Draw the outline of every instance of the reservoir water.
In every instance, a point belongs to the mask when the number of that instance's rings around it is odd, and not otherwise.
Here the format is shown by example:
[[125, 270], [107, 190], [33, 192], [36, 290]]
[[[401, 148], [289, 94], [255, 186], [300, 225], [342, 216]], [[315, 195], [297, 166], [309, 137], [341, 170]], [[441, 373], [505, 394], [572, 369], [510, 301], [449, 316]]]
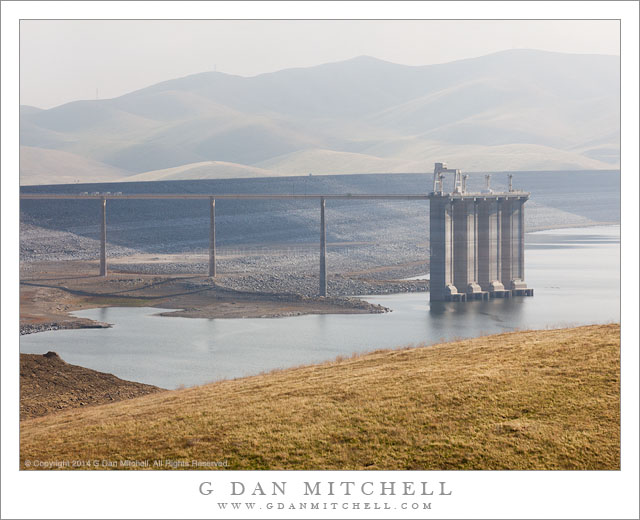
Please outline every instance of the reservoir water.
[[151, 384], [170, 389], [256, 374], [274, 369], [331, 360], [338, 356], [384, 348], [433, 343], [454, 338], [471, 337], [521, 329], [553, 328], [586, 324], [615, 322], [620, 320], [620, 226], [600, 226], [571, 229], [559, 229], [527, 234], [526, 279], [529, 286], [534, 288], [536, 296], [501, 300], [429, 304], [427, 293], [419, 293], [364, 297], [368, 301], [390, 307], [394, 312], [379, 315], [316, 315], [271, 319], [199, 319], [157, 316], [164, 309], [146, 308], [103, 308], [78, 311], [74, 315], [112, 323], [113, 328], [52, 331], [22, 336], [20, 342], [20, 352], [41, 354], [53, 350], [69, 363], [113, 374], [123, 379]]

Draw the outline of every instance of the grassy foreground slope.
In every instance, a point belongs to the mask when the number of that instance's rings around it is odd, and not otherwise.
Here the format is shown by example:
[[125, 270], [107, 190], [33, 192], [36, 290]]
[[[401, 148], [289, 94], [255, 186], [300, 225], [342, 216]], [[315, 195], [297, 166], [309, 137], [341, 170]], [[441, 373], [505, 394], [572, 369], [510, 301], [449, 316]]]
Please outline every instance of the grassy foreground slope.
[[154, 394], [126, 401], [27, 420], [21, 423], [21, 464], [26, 460], [52, 461], [85, 459], [124, 460], [162, 459], [212, 461], [228, 460], [228, 469], [616, 469], [620, 466], [619, 325], [612, 324], [557, 330], [516, 332], [420, 348], [376, 352], [358, 357], [183, 390]]

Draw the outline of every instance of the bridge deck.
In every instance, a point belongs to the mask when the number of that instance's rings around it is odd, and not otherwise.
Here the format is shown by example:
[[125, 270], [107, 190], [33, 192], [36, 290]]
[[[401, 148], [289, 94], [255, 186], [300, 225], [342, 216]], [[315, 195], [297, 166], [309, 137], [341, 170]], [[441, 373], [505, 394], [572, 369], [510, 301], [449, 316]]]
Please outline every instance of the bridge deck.
[[448, 198], [452, 199], [489, 198], [529, 197], [529, 192], [513, 191], [511, 192], [496, 192], [488, 193], [484, 192], [410, 194], [283, 194], [196, 194], [192, 193], [178, 194], [157, 194], [149, 193], [127, 194], [102, 193], [92, 194], [57, 194], [35, 193], [20, 193], [20, 199], [233, 199], [258, 200], [281, 199], [323, 199], [360, 200], [427, 200]]
[[347, 199], [390, 200], [427, 200], [432, 197], [427, 194], [152, 194], [148, 193], [130, 194], [61, 194], [23, 193], [19, 197], [23, 199], [142, 199], [254, 199]]

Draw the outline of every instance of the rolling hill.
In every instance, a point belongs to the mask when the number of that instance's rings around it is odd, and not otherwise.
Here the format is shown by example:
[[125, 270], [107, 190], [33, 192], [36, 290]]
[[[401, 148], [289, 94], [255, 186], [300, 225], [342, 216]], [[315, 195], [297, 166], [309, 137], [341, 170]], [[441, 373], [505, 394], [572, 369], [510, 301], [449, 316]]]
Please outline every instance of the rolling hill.
[[[419, 66], [400, 65], [364, 56], [345, 61], [248, 77], [208, 72], [163, 82], [113, 99], [73, 102], [47, 110], [21, 106], [21, 144], [29, 148], [62, 151], [92, 161], [85, 169], [87, 178], [111, 181], [100, 169], [113, 168], [132, 174], [145, 174], [144, 179], [183, 179], [190, 174], [214, 178], [220, 175], [286, 175], [312, 173], [428, 172], [436, 160], [444, 160], [466, 170], [607, 169], [619, 167], [619, 59], [615, 56], [561, 54], [531, 50], [513, 50], [439, 65]], [[54, 171], [64, 169], [69, 156], [40, 153]], [[46, 175], [36, 177], [25, 172], [23, 184], [44, 182]], [[202, 170], [202, 163], [209, 163], [208, 171]], [[52, 172], [52, 182], [60, 182]]]
[[216, 179], [244, 178], [267, 177], [273, 175], [270, 171], [255, 167], [221, 161], [206, 161], [204, 162], [188, 164], [181, 166], [137, 174], [128, 177], [122, 180], [128, 182], [141, 182], [171, 180], [193, 180]]
[[115, 182], [131, 174], [130, 172], [87, 158], [69, 152], [51, 149], [20, 146], [20, 180], [22, 185], [53, 184], [69, 184], [79, 182]]

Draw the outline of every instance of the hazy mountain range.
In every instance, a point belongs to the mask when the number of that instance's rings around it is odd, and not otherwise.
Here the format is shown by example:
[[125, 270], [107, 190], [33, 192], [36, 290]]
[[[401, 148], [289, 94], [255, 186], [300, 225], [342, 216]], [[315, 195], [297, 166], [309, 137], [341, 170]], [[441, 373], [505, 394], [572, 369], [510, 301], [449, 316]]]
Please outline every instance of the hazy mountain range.
[[606, 169], [619, 168], [620, 152], [619, 58], [614, 56], [561, 54], [530, 50], [511, 50], [477, 58], [430, 66], [399, 65], [364, 56], [346, 61], [246, 77], [208, 72], [163, 82], [113, 99], [78, 101], [46, 110], [21, 106], [21, 185], [97, 181], [196, 179], [318, 174], [428, 172], [438, 160], [468, 171]]

